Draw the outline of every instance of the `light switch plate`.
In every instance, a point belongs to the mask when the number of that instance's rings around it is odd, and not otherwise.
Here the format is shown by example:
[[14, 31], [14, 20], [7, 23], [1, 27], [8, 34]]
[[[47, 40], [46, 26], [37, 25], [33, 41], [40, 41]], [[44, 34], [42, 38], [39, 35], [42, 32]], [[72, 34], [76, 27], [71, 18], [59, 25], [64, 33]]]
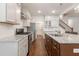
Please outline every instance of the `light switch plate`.
[[73, 53], [79, 53], [79, 48], [74, 48], [73, 51]]

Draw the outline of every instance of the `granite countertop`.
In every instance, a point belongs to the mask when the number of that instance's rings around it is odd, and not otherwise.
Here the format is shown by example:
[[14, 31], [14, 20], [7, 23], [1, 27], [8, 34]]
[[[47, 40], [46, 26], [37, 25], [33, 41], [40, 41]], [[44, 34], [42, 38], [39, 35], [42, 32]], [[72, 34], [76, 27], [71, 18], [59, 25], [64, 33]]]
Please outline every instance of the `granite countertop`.
[[1, 38], [0, 37], [0, 42], [17, 42], [22, 39], [26, 37], [31, 34], [33, 33], [30, 33], [28, 34], [16, 35], [12, 35], [7, 37]]
[[66, 33], [61, 36], [55, 36], [51, 35], [51, 32], [45, 32], [45, 33], [56, 41], [61, 44], [70, 44], [74, 43], [75, 44], [79, 44], [79, 35], [71, 34], [66, 34]]

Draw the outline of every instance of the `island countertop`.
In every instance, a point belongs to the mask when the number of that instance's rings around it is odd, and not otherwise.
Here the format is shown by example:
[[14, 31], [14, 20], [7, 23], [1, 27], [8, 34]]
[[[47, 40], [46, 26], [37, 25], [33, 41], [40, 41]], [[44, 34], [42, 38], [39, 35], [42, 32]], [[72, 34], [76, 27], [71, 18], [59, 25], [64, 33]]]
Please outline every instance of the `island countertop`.
[[45, 34], [46, 34], [52, 38], [56, 41], [61, 44], [74, 44], [72, 43], [77, 44], [79, 44], [79, 35], [71, 34], [66, 34], [66, 33], [61, 36], [56, 36], [50, 35], [53, 33], [49, 32], [51, 33], [48, 32], [45, 32]]

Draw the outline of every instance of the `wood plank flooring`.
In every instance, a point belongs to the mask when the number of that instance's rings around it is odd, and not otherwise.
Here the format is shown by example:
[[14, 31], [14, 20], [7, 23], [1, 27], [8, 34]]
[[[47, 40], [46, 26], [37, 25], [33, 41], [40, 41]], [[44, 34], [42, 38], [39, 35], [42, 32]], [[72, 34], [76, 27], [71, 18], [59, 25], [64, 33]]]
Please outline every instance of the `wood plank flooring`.
[[30, 51], [28, 56], [47, 56], [47, 54], [48, 56], [47, 51], [45, 47], [45, 39], [43, 39], [43, 37], [39, 35], [37, 38], [37, 40], [36, 38], [32, 44]]

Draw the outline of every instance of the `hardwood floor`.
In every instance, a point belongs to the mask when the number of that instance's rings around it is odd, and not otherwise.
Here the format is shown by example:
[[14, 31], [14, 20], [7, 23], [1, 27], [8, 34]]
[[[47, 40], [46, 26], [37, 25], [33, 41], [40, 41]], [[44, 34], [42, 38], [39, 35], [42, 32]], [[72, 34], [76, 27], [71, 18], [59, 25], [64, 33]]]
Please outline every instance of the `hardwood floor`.
[[45, 47], [45, 39], [43, 39], [43, 38], [40, 34], [37, 38], [37, 40], [36, 38], [32, 44], [30, 51], [28, 56], [47, 56], [47, 54], [48, 56], [47, 51]]

